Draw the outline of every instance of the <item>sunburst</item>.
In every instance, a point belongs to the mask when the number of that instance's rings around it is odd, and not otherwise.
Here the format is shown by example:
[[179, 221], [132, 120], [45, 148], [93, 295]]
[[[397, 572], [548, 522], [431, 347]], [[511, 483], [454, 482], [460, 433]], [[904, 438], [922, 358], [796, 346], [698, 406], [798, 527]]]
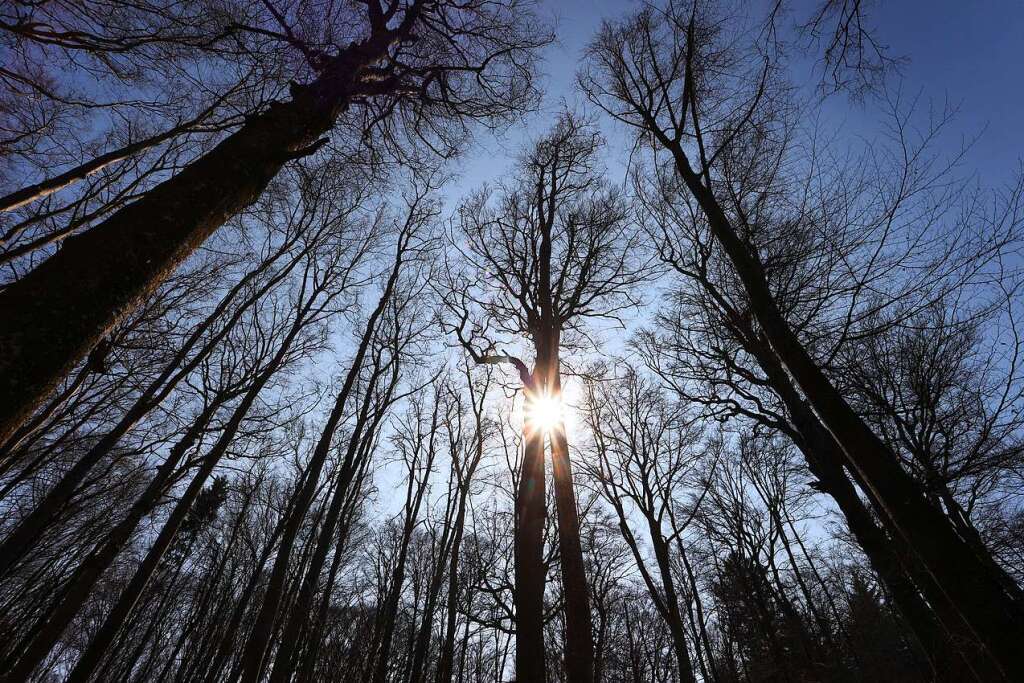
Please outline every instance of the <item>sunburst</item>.
[[563, 426], [566, 418], [564, 405], [561, 396], [545, 393], [527, 399], [525, 414], [528, 426], [532, 429], [547, 433]]

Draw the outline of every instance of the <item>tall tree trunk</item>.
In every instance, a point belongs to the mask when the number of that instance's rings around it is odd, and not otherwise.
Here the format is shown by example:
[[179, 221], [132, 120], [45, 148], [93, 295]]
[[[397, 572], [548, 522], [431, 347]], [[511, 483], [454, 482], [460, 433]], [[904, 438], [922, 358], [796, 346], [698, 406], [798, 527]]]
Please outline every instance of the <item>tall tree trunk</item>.
[[411, 10], [398, 28], [372, 32], [371, 37], [343, 49], [311, 84], [295, 87], [291, 101], [274, 103], [189, 166], [88, 231], [67, 239], [61, 249], [25, 276], [0, 292], [0, 436], [4, 442], [41, 404], [68, 372], [97, 344], [105, 333], [150, 293], [228, 219], [253, 202], [288, 161], [309, 153], [350, 103], [364, 70], [384, 56], [393, 43], [411, 30], [416, 11]]
[[300, 528], [314, 497], [322, 470], [330, 451], [332, 441], [375, 333], [377, 323], [395, 290], [404, 261], [404, 256], [412, 237], [411, 231], [406, 229], [399, 235], [394, 263], [382, 294], [369, 318], [350, 368], [306, 469], [305, 482], [296, 493], [296, 507], [284, 530], [264, 599], [243, 653], [241, 680], [247, 683], [255, 683], [262, 674], [273, 626], [277, 619], [282, 599], [293, 547]]
[[162, 401], [207, 358], [244, 315], [245, 311], [285, 278], [311, 249], [313, 242], [292, 257], [281, 270], [242, 300], [217, 332], [204, 341], [189, 359], [190, 354], [219, 319], [227, 312], [238, 296], [246, 287], [286, 254], [298, 236], [283, 243], [277, 251], [241, 278], [218, 302], [211, 312], [191, 332], [185, 341], [155, 379], [149, 383], [113, 428], [102, 436], [60, 479], [34, 508], [0, 544], [0, 576], [20, 561], [45, 531], [48, 523], [67, 505], [88, 473], [109, 454], [132, 428]]
[[594, 649], [589, 593], [581, 545], [578, 514], [564, 422], [560, 423], [550, 433], [553, 480], [555, 497], [563, 590], [565, 600], [566, 642], [565, 657], [568, 683], [592, 683]]
[[[454, 517], [447, 526], [442, 544], [444, 552], [439, 560], [431, 590], [432, 602], [423, 620], [411, 669], [410, 683], [419, 683], [425, 679], [426, 659], [433, 628], [433, 611], [444, 577], [446, 563], [449, 576], [445, 635], [442, 640], [435, 679], [435, 683], [447, 683], [451, 680], [452, 657], [458, 585], [457, 576], [460, 548], [463, 535], [471, 483], [475, 472], [483, 456], [484, 438], [482, 415], [484, 396], [480, 396], [479, 404], [474, 400], [475, 449], [470, 461], [463, 465], [455, 464], [454, 459], [458, 456], [453, 452], [453, 472], [457, 479], [457, 499]], [[470, 391], [473, 391], [470, 378]], [[451, 539], [446, 538], [450, 532]]]
[[459, 585], [458, 574], [460, 552], [464, 531], [469, 485], [468, 480], [460, 493], [450, 553], [448, 571], [448, 582], [446, 599], [445, 630], [440, 646], [440, 651], [435, 680], [436, 683], [451, 683], [452, 679]]
[[927, 501], [919, 486], [901, 467], [896, 456], [859, 417], [812, 358], [777, 307], [761, 265], [735, 231], [711, 190], [703, 183], [678, 144], [661, 133], [659, 141], [672, 152], [679, 173], [707, 217], [711, 231], [733, 265], [748, 295], [750, 306], [774, 350], [826, 428], [836, 440], [851, 467], [856, 471], [907, 543], [1000, 666], [1005, 679], [1024, 681], [1024, 609], [1004, 590], [998, 578], [993, 576], [989, 565], [977, 557], [969, 543], [959, 536], [947, 517]]
[[[967, 628], [959, 614], [951, 613], [945, 596], [940, 594], [930, 608], [921, 596], [911, 577], [916, 574], [928, 584], [931, 579], [907, 568], [915, 566], [914, 558], [896, 549], [892, 539], [877, 525], [838, 463], [840, 455], [826, 445], [831, 441], [827, 434], [813, 434], [815, 424], [806, 422], [814, 416], [806, 415], [796, 419], [804, 424], [801, 432], [815, 439], [811, 448], [805, 443], [797, 443], [807, 456], [811, 472], [817, 477], [822, 490], [833, 498], [843, 515], [851, 532], [890, 594], [897, 608], [925, 651], [937, 681], [990, 680], [999, 673], [992, 669], [987, 657], [977, 657], [975, 636]], [[935, 618], [943, 613], [942, 626]], [[979, 671], [988, 673], [978, 678]], [[964, 657], [978, 661], [969, 663]]]
[[516, 680], [544, 683], [546, 679], [544, 640], [543, 636], [545, 572], [543, 556], [543, 538], [545, 522], [544, 432], [527, 424], [524, 433], [524, 455], [515, 503], [515, 583], [514, 600], [516, 615]]
[[660, 527], [652, 517], [648, 517], [649, 532], [659, 570], [664, 596], [666, 620], [670, 630], [678, 666], [680, 682], [695, 683], [696, 679], [685, 636], [685, 625], [679, 605], [679, 598], [672, 572], [668, 546]]
[[[433, 465], [440, 412], [440, 406], [435, 402], [426, 449], [426, 462], [422, 465], [418, 462], [421, 443], [415, 446], [417, 452], [412, 453], [409, 465], [403, 533], [398, 555], [384, 607], [382, 609], [382, 622], [381, 635], [371, 679], [372, 683], [385, 683], [391, 662], [392, 643], [396, 626], [398, 606], [404, 583], [409, 549], [424, 497], [428, 487], [429, 476]], [[417, 482], [415, 474], [421, 468], [423, 472], [423, 479]]]
[[331, 599], [330, 589], [334, 583], [341, 565], [342, 557], [349, 541], [352, 519], [356, 512], [360, 494], [369, 466], [369, 452], [360, 457], [361, 465], [344, 512], [344, 517], [331, 565], [327, 577], [326, 589], [320, 597], [314, 617], [311, 624], [307, 649], [302, 658], [298, 679], [299, 683], [311, 683], [324, 635], [323, 630], [327, 620]]

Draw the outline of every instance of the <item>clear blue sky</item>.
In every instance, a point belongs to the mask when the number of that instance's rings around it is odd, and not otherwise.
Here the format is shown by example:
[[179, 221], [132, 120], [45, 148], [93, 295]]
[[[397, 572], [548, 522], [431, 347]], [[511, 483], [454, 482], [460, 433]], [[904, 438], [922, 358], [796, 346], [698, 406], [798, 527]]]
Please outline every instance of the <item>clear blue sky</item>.
[[[924, 102], [932, 101], [940, 108], [946, 100], [960, 108], [951, 130], [952, 135], [973, 138], [983, 131], [966, 160], [965, 171], [976, 172], [983, 185], [998, 186], [1008, 181], [1024, 154], [1024, 126], [1021, 121], [1024, 110], [1024, 0], [984, 0], [980, 2], [912, 0], [892, 2], [865, 0], [880, 42], [889, 46], [892, 53], [908, 59], [901, 70], [902, 88], [908, 95], [921, 92]], [[543, 131], [562, 101], [581, 102], [573, 84], [581, 52], [604, 18], [614, 18], [626, 14], [639, 3], [622, 0], [567, 0], [544, 3], [545, 10], [558, 18], [558, 42], [547, 49], [544, 67], [547, 95], [542, 111], [529, 117], [502, 137], [481, 136], [462, 164], [464, 176], [455, 189], [455, 194], [498, 176], [509, 165], [509, 157], [531, 132]], [[853, 104], [843, 95], [830, 97], [823, 108], [830, 123], [843, 126], [870, 140], [881, 117], [869, 101], [864, 107]], [[807, 16], [819, 0], [793, 1], [791, 19]], [[791, 77], [797, 82], [810, 80], [807, 71], [797, 61]]]

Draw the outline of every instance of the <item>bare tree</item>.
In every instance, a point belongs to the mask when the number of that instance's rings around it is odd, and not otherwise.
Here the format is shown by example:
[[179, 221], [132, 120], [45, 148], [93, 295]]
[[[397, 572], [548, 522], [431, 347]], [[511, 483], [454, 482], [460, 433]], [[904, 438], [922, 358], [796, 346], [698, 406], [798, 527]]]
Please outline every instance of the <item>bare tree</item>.
[[907, 543], [997, 662], [1006, 677], [1013, 678], [1020, 672], [1020, 652], [1010, 644], [1021, 622], [1019, 601], [1007, 593], [987, 562], [956, 531], [949, 519], [925, 500], [920, 488], [899, 465], [896, 456], [855, 411], [819, 365], [787, 319], [770, 284], [764, 260], [755, 247], [759, 217], [730, 199], [728, 170], [739, 141], [768, 135], [780, 96], [771, 62], [725, 45], [725, 27], [711, 9], [671, 5], [663, 11], [647, 10], [620, 24], [608, 25], [591, 47], [591, 70], [581, 77], [591, 99], [622, 122], [638, 130], [642, 138], [670, 156], [673, 170], [694, 200], [716, 244], [730, 264], [746, 298], [747, 310], [813, 409], [840, 446], [844, 457]]
[[[467, 241], [466, 255], [470, 268], [495, 284], [476, 293], [457, 282], [453, 313], [461, 318], [456, 328], [460, 341], [478, 363], [510, 363], [517, 368], [525, 394], [526, 442], [517, 527], [522, 566], [517, 569], [517, 620], [518, 656], [522, 661], [517, 676], [523, 680], [538, 677], [535, 653], [541, 645], [529, 631], [537, 628], [543, 580], [536, 582], [543, 500], [543, 417], [535, 413], [551, 402], [561, 400], [561, 349], [586, 339], [582, 323], [589, 318], [615, 318], [620, 310], [633, 304], [632, 288], [645, 277], [645, 263], [635, 250], [637, 235], [620, 191], [607, 185], [597, 174], [598, 152], [602, 140], [593, 127], [572, 114], [562, 114], [552, 131], [522, 156], [515, 182], [500, 185], [495, 197], [486, 189], [461, 207], [457, 225]], [[567, 646], [566, 661], [569, 680], [590, 681], [593, 675], [592, 625], [579, 538], [579, 524], [564, 424], [549, 431], [566, 611]], [[535, 359], [532, 372], [522, 360], [495, 351], [503, 335], [531, 339]], [[478, 308], [483, 318], [467, 331], [471, 306]], [[485, 337], [481, 352], [475, 337]]]
[[460, 3], [392, 2], [385, 5], [375, 0], [366, 4], [364, 16], [328, 15], [322, 19], [348, 35], [335, 37], [327, 47], [314, 49], [297, 39], [285, 20], [278, 37], [302, 52], [315, 76], [307, 84], [294, 86], [288, 102], [275, 101], [197, 161], [81, 235], [0, 294], [5, 321], [2, 339], [4, 377], [0, 436], [5, 438], [31, 415], [61, 379], [99, 340], [106, 330], [149, 293], [228, 218], [252, 202], [288, 161], [317, 151], [342, 112], [366, 102], [379, 104], [384, 121], [392, 114], [406, 118], [412, 130], [440, 134], [440, 140], [467, 119], [492, 119], [511, 114], [528, 102], [533, 93], [529, 49], [546, 41], [523, 3]]

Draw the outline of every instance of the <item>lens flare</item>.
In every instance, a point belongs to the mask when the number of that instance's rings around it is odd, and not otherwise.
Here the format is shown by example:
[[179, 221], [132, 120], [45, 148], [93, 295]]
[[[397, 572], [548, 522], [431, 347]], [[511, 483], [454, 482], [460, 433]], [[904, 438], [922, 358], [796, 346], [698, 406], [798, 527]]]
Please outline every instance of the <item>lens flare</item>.
[[530, 428], [547, 433], [561, 426], [565, 418], [563, 405], [560, 397], [546, 394], [542, 394], [528, 400], [526, 406], [526, 420]]

